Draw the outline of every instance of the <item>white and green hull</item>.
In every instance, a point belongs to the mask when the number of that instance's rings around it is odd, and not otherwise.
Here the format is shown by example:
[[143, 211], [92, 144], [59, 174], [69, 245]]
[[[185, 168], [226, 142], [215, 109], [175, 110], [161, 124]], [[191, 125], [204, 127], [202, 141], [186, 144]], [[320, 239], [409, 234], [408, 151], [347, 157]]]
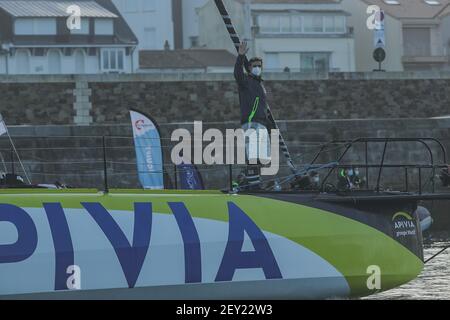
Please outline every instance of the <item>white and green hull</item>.
[[[394, 288], [415, 278], [423, 269], [420, 225], [413, 213], [415, 202], [400, 202], [390, 206], [374, 203], [359, 208], [317, 200], [314, 195], [230, 195], [218, 192], [192, 192], [170, 191], [152, 192], [125, 190], [105, 194], [87, 190], [66, 191], [0, 191], [0, 298], [63, 299], [317, 299], [340, 297], [359, 297]], [[379, 269], [380, 288], [371, 287], [373, 266]]]

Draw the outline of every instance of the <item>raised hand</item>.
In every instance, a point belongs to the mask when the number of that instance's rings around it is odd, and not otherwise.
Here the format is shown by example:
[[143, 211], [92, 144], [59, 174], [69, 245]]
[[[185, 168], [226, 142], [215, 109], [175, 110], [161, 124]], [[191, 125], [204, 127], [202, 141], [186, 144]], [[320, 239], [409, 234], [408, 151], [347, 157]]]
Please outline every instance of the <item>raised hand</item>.
[[246, 41], [242, 41], [239, 47], [238, 53], [239, 51], [239, 55], [246, 55], [249, 50], [248, 45]]

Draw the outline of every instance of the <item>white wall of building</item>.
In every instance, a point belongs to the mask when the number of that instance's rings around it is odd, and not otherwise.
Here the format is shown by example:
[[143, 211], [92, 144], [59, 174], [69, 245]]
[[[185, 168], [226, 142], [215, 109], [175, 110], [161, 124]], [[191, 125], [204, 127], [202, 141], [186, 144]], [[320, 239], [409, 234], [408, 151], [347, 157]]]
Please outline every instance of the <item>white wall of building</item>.
[[168, 40], [172, 47], [174, 42], [174, 31], [172, 17], [172, 8], [171, 1], [167, 0], [162, 1], [158, 0], [113, 0], [119, 10], [139, 40], [139, 49], [149, 49], [160, 50], [164, 48], [165, 41]]
[[198, 9], [205, 5], [209, 0], [182, 0], [183, 12], [183, 46], [186, 50], [192, 47], [192, 37], [199, 37], [199, 18], [197, 13], [197, 9]]
[[160, 50], [164, 48], [164, 44], [167, 39], [172, 49], [174, 45], [174, 28], [172, 16], [172, 0], [112, 0], [138, 39], [139, 45], [133, 56], [134, 61], [133, 64], [136, 71], [139, 67], [139, 50]]
[[[222, 19], [213, 1], [208, 1], [206, 5], [199, 10], [199, 35], [200, 45], [210, 49], [225, 49], [234, 54], [236, 54], [236, 49], [231, 41]], [[223, 0], [233, 21], [235, 28], [239, 35], [243, 34], [245, 29], [244, 22], [245, 13], [244, 15], [243, 5], [235, 0]], [[252, 43], [250, 43], [250, 47], [252, 47]]]
[[7, 69], [6, 67], [6, 63], [7, 59], [6, 55], [0, 55], [0, 74], [6, 74]]
[[329, 71], [351, 72], [355, 71], [354, 40], [350, 38], [298, 38], [294, 39], [284, 38], [261, 38], [255, 40], [256, 55], [262, 57], [265, 61], [265, 65], [266, 69], [277, 69], [273, 71], [282, 71], [286, 66], [292, 71], [299, 71], [305, 67], [301, 63], [302, 54], [306, 54], [310, 57], [313, 53], [317, 56], [329, 54]]
[[[33, 56], [30, 50], [26, 49], [19, 49], [15, 51], [13, 55], [8, 57], [8, 68], [9, 74], [85, 74], [108, 73], [112, 72], [117, 73], [131, 73], [132, 69], [132, 61], [131, 57], [126, 55], [125, 48], [112, 48], [103, 48], [94, 56], [89, 56], [85, 50], [79, 49], [75, 49], [70, 56], [64, 55], [63, 51], [57, 48], [48, 50], [43, 56]], [[6, 74], [6, 69], [5, 58], [2, 56], [0, 59], [0, 74]], [[105, 56], [102, 54], [106, 49], [108, 58], [106, 65], [110, 69], [103, 69]], [[120, 52], [122, 62], [119, 63], [119, 52]]]
[[[378, 63], [374, 61], [373, 57], [374, 45], [374, 31], [367, 29], [367, 20], [369, 16], [366, 12], [368, 5], [362, 1], [348, 0], [343, 0], [342, 5], [343, 9], [351, 14], [348, 18], [348, 25], [354, 28], [355, 47], [356, 67], [356, 71], [361, 72], [370, 72], [378, 68]], [[386, 30], [386, 49], [387, 57], [382, 67], [387, 71], [403, 71], [403, 65], [402, 61], [403, 51], [403, 35], [402, 22], [386, 14], [385, 28]]]
[[[322, 34], [306, 36], [280, 33], [272, 36], [258, 35], [249, 43], [251, 49], [249, 55], [261, 56], [265, 61], [265, 66], [269, 69], [281, 71], [286, 67], [294, 71], [299, 71], [301, 67], [301, 54], [306, 52], [313, 53], [329, 53], [329, 70], [334, 71], [355, 71], [355, 40], [345, 35], [330, 36]], [[199, 11], [200, 29], [200, 43], [210, 48], [217, 48], [226, 49], [233, 53], [236, 52], [222, 21], [213, 2], [212, 0]], [[344, 10], [339, 4], [293, 4], [286, 3], [281, 6], [277, 4], [252, 4], [251, 8], [254, 14], [263, 10], [295, 9], [300, 10]], [[226, 4], [239, 34], [244, 36], [246, 27], [244, 22], [250, 19], [245, 17], [245, 6], [235, 0], [226, 0]]]
[[450, 15], [447, 15], [441, 19], [440, 30], [441, 41], [443, 49], [444, 54], [449, 58], [448, 62], [446, 66], [444, 66], [444, 70], [448, 71], [449, 69], [450, 71]]

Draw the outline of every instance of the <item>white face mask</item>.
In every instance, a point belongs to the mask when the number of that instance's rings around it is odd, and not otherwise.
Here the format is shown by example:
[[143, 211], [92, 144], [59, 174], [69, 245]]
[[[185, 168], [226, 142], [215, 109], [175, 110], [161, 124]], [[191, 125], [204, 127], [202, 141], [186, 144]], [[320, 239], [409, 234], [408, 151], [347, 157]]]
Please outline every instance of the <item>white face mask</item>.
[[256, 76], [260, 76], [262, 72], [262, 71], [261, 67], [254, 67], [252, 70], [252, 74]]

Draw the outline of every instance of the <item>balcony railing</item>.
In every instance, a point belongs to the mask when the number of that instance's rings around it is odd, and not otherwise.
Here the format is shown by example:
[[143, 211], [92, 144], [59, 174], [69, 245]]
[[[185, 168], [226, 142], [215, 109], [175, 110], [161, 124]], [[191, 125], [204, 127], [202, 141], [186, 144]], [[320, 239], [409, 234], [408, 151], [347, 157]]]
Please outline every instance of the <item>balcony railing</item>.
[[441, 46], [409, 45], [405, 45], [404, 49], [403, 62], [406, 63], [449, 63], [449, 51], [447, 47]]

